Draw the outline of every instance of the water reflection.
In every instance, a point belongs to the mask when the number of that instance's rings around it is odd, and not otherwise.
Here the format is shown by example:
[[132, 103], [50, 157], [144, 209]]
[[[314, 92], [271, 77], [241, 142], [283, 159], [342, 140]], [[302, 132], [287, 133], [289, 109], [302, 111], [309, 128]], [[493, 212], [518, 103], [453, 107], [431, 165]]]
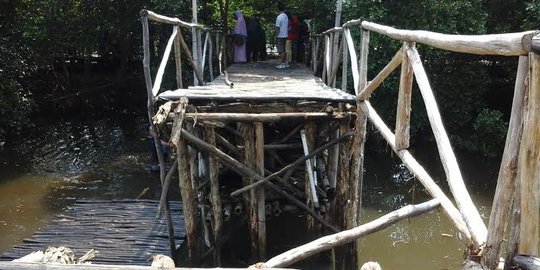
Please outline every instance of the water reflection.
[[5, 145], [0, 154], [0, 252], [6, 251], [44, 225], [57, 213], [77, 199], [90, 198], [106, 199], [121, 198], [136, 198], [144, 188], [150, 187], [151, 191], [145, 198], [154, 197], [158, 190], [158, 182], [155, 174], [149, 173], [144, 170], [147, 159], [145, 136], [147, 120], [143, 117], [126, 117], [117, 119], [111, 119], [64, 121], [40, 126], [26, 137]]

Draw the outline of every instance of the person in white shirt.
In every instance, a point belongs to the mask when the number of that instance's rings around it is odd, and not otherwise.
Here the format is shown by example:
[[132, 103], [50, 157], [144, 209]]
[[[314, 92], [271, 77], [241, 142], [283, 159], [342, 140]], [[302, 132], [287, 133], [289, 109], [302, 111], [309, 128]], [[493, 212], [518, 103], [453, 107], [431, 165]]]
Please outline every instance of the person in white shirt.
[[287, 62], [287, 56], [285, 48], [286, 40], [287, 42], [289, 19], [285, 12], [285, 7], [283, 3], [278, 3], [278, 7], [280, 14], [277, 16], [275, 26], [275, 34], [277, 50], [280, 56], [281, 63], [275, 67], [279, 69], [288, 68], [289, 66]]

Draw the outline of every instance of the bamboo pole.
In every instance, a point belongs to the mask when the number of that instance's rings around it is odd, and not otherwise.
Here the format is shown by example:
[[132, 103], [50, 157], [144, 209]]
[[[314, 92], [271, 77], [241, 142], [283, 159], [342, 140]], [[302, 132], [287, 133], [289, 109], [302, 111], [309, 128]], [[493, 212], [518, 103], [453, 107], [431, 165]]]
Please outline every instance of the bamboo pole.
[[375, 220], [357, 227], [331, 235], [325, 236], [306, 244], [292, 249], [276, 256], [264, 263], [264, 267], [284, 267], [323, 251], [354, 241], [357, 239], [383, 229], [404, 219], [417, 216], [435, 209], [441, 204], [436, 198], [431, 200], [417, 205], [409, 205], [389, 213]]
[[[248, 190], [257, 186], [262, 183], [264, 183], [273, 190], [287, 199], [312, 216], [323, 225], [333, 231], [337, 231], [338, 230], [329, 224], [319, 215], [307, 206], [272, 183], [266, 180], [276, 177], [276, 173], [264, 178], [257, 173], [215, 147], [212, 146], [199, 139], [182, 128], [182, 138], [184, 138], [192, 145], [202, 151], [204, 151], [214, 155], [236, 172], [243, 176], [251, 177], [257, 179], [258, 181], [249, 186]], [[350, 137], [350, 133], [348, 135], [341, 137], [340, 140], [344, 140]], [[299, 161], [303, 162], [304, 160]]]
[[[255, 189], [255, 194], [257, 201], [257, 214], [258, 250], [258, 259], [261, 261], [266, 259], [266, 216], [265, 191], [264, 187], [259, 187]], [[254, 128], [255, 126], [255, 155], [257, 163], [256, 166], [256, 172], [257, 170], [262, 177], [265, 173], [264, 146], [264, 128], [263, 123], [256, 122]]]
[[179, 35], [176, 35], [175, 41], [174, 44], [175, 64], [176, 68], [176, 80], [178, 89], [182, 89], [183, 87], [183, 80], [182, 67], [181, 48], [181, 44]]
[[447, 178], [448, 183], [461, 214], [470, 232], [474, 243], [479, 247], [485, 243], [487, 235], [487, 229], [477, 209], [471, 199], [463, 180], [456, 158], [454, 154], [447, 134], [443, 124], [433, 92], [417, 51], [415, 48], [407, 47], [406, 53], [410, 59], [413, 68], [417, 83], [422, 94], [426, 108], [428, 117], [436, 140], [439, 153]]
[[466, 238], [470, 239], [471, 235], [459, 211], [458, 211], [450, 200], [425, 170], [407, 150], [400, 150], [398, 151], [395, 145], [395, 136], [367, 100], [363, 102], [359, 103], [359, 105], [374, 125], [396, 154], [408, 168], [424, 186], [428, 192], [430, 194], [441, 202], [441, 205], [450, 219], [465, 236]]
[[403, 30], [362, 20], [361, 24], [362, 28], [388, 36], [394, 39], [413, 42], [422, 43], [437, 48], [445, 50], [472, 54], [516, 56], [527, 54], [522, 45], [522, 38], [527, 35], [536, 33], [533, 31], [528, 31], [516, 33], [481, 35], [457, 35], [443, 34], [434, 32], [418, 30]]
[[[363, 88], [359, 95], [360, 100], [365, 100], [369, 99], [372, 94], [389, 75], [401, 64], [403, 56], [403, 52], [402, 49], [399, 49], [389, 63], [385, 66], [373, 80]], [[367, 70], [366, 73], [367, 75]]]
[[[208, 156], [209, 169], [210, 191], [210, 199], [212, 207], [212, 225], [213, 229], [214, 251], [214, 262], [218, 267], [221, 266], [221, 253], [222, 239], [221, 237], [223, 229], [222, 204], [220, 195], [219, 174], [219, 167], [218, 160], [212, 155]], [[216, 144], [216, 135], [214, 127], [205, 127], [205, 141], [209, 144], [215, 146]]]
[[507, 133], [505, 146], [499, 171], [497, 185], [489, 221], [488, 232], [486, 243], [487, 250], [483, 258], [483, 264], [490, 269], [495, 269], [499, 262], [501, 245], [506, 234], [506, 227], [510, 218], [513, 197], [515, 193], [515, 183], [517, 174], [518, 156], [523, 128], [522, 115], [525, 94], [527, 90], [527, 84], [526, 80], [529, 66], [528, 65], [528, 56], [520, 56], [517, 70], [511, 114]]
[[521, 141], [519, 159], [518, 164], [520, 173], [521, 185], [521, 223], [519, 249], [519, 253], [534, 256], [538, 256], [539, 252], [538, 248], [540, 243], [540, 147], [540, 55], [535, 53], [529, 53], [529, 89], [527, 109], [524, 119], [524, 127]]
[[[401, 66], [401, 70], [400, 79], [398, 101], [396, 116], [396, 124], [395, 128], [396, 142], [396, 146], [398, 150], [409, 148], [410, 130], [410, 117], [412, 94], [412, 89], [414, 77], [413, 70], [407, 55], [403, 55]], [[409, 46], [414, 47], [414, 43], [403, 42], [403, 48]]]

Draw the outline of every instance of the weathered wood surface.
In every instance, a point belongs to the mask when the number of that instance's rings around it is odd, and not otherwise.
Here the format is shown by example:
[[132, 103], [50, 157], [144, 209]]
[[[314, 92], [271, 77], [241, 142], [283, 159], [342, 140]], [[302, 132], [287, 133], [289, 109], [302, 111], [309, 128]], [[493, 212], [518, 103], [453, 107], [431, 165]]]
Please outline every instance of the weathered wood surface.
[[[395, 143], [398, 150], [409, 148], [410, 133], [410, 119], [412, 95], [412, 89], [414, 78], [414, 74], [407, 55], [403, 55], [400, 78], [398, 101], [396, 116], [396, 124], [395, 129], [396, 141]], [[414, 44], [408, 42], [404, 42], [403, 47], [410, 46], [414, 46]]]
[[487, 236], [487, 229], [483, 221], [466, 188], [456, 157], [454, 153], [448, 136], [442, 121], [441, 115], [426, 73], [421, 61], [418, 51], [413, 47], [406, 47], [406, 52], [412, 66], [417, 83], [423, 98], [429, 120], [437, 145], [442, 164], [444, 168], [448, 183], [459, 210], [468, 228], [472, 238], [477, 247], [485, 243]]
[[326, 86], [319, 79], [312, 75], [311, 71], [306, 67], [300, 65], [292, 66], [287, 69], [275, 69], [275, 63], [267, 62], [262, 62], [251, 64], [234, 64], [228, 68], [229, 79], [235, 83], [233, 89], [225, 83], [225, 76], [221, 75], [215, 78], [215, 80], [203, 86], [188, 87], [190, 89], [180, 89], [161, 93], [158, 98], [175, 100], [185, 96], [192, 100], [294, 100], [319, 100], [342, 101], [351, 101], [355, 100], [355, 96], [346, 93], [340, 90]]
[[[4, 262], [0, 261], [0, 269], [5, 270], [67, 270], [71, 269], [86, 270], [150, 270], [161, 269], [157, 268], [148, 266], [126, 265], [96, 264], [82, 264], [78, 265], [70, 264], [50, 264], [30, 263]], [[221, 269], [226, 270], [252, 270], [257, 268], [250, 267], [248, 268], [167, 268], [165, 269], [186, 270], [217, 270]], [[265, 268], [265, 270], [293, 270], [290, 268]]]
[[524, 119], [524, 127], [521, 141], [519, 159], [518, 164], [520, 173], [521, 187], [521, 226], [519, 248], [519, 253], [535, 256], [539, 255], [538, 247], [540, 242], [540, 159], [540, 55], [530, 52], [529, 57], [530, 72], [529, 77], [529, 87], [528, 102]]
[[[166, 221], [162, 219], [156, 219], [155, 214], [157, 210], [158, 202], [151, 200], [97, 200], [95, 201], [79, 201], [63, 213], [58, 215], [42, 230], [34, 233], [32, 238], [23, 240], [22, 244], [15, 246], [11, 251], [1, 255], [0, 260], [12, 260], [23, 256], [37, 250], [44, 250], [49, 246], [67, 246], [75, 252], [77, 258], [92, 248], [98, 251], [97, 255], [91, 262], [101, 264], [150, 265], [150, 256], [154, 254], [170, 254]], [[183, 216], [181, 215], [182, 207], [179, 202], [170, 202], [174, 222], [176, 243], [180, 244], [185, 234]], [[6, 269], [1, 265], [0, 269]]]
[[377, 88], [401, 63], [403, 56], [403, 52], [400, 48], [388, 64], [381, 70], [377, 76], [362, 89], [359, 95], [359, 100], [364, 100], [369, 99], [371, 95]]
[[498, 176], [498, 180], [490, 217], [488, 228], [488, 234], [486, 242], [487, 250], [483, 258], [483, 263], [491, 269], [495, 269], [499, 262], [501, 245], [506, 236], [506, 229], [508, 222], [515, 195], [515, 183], [518, 169], [517, 164], [523, 126], [522, 121], [523, 117], [522, 113], [527, 84], [526, 80], [528, 71], [528, 57], [520, 55], [515, 84], [511, 115], [507, 133], [505, 146]]
[[395, 39], [426, 44], [433, 47], [450, 51], [474, 54], [489, 55], [502, 55], [509, 56], [526, 55], [528, 52], [523, 49], [522, 42], [522, 38], [528, 34], [535, 33], [535, 31], [530, 31], [515, 33], [480, 35], [457, 35], [443, 34], [435, 32], [419, 30], [402, 30], [387, 26], [366, 21], [361, 21], [362, 28], [383, 34]]

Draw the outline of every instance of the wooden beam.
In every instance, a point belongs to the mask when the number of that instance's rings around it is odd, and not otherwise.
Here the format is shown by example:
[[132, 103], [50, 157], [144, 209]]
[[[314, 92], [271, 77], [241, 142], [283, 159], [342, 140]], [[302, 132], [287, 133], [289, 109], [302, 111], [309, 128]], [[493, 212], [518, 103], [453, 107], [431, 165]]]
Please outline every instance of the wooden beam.
[[395, 136], [367, 100], [359, 104], [374, 125], [396, 154], [402, 161], [405, 165], [415, 176], [432, 196], [440, 201], [443, 209], [448, 216], [460, 231], [464, 234], [467, 239], [471, 238], [469, 231], [460, 213], [449, 199], [426, 171], [407, 150], [400, 150], [399, 152], [395, 146]]
[[[243, 176], [253, 177], [258, 180], [258, 181], [251, 185], [243, 191], [249, 190], [263, 183], [279, 194], [283, 196], [287, 199], [312, 216], [323, 225], [333, 231], [338, 231], [333, 226], [329, 224], [319, 215], [307, 206], [272, 183], [267, 181], [277, 176], [277, 173], [264, 178], [257, 173], [223, 152], [219, 149], [210, 145], [183, 129], [182, 130], [182, 137], [189, 141], [191, 145], [200, 150], [214, 155], [236, 172]], [[349, 138], [350, 134], [347, 135], [340, 138], [341, 141]], [[301, 160], [302, 163], [304, 160]]]
[[529, 60], [530, 69], [529, 78], [529, 88], [528, 101], [524, 118], [524, 127], [521, 141], [519, 159], [519, 167], [521, 183], [521, 227], [520, 236], [519, 253], [538, 257], [539, 253], [538, 247], [540, 243], [540, 143], [540, 55], [535, 53], [529, 53]]
[[[410, 130], [410, 118], [412, 94], [412, 89], [414, 77], [413, 70], [407, 55], [403, 55], [403, 58], [401, 66], [401, 71], [399, 89], [398, 102], [396, 116], [396, 124], [395, 128], [396, 142], [396, 146], [398, 150], [409, 148]], [[414, 47], [413, 43], [404, 42], [403, 47], [410, 46]]]
[[[359, 80], [359, 75], [358, 60], [352, 37], [349, 28], [345, 28], [344, 33], [345, 42], [347, 42], [347, 50], [344, 50], [344, 52], [348, 51], [351, 61], [351, 71], [353, 79], [354, 89], [354, 91], [356, 95], [358, 94]], [[345, 60], [345, 55], [344, 58]]]
[[[4, 261], [0, 261], [0, 269], [7, 270], [67, 270], [71, 269], [86, 270], [155, 270], [155, 267], [148, 266], [126, 265], [116, 265], [94, 264], [52, 264], [32, 263], [16, 262]], [[208, 270], [208, 268], [171, 268], [169, 269], [182, 270]], [[254, 269], [251, 267], [247, 268], [219, 268], [225, 270], [245, 270]], [[265, 270], [288, 270], [283, 268], [265, 268]]]
[[348, 43], [347, 43], [345, 35], [343, 35], [342, 42], [343, 49], [342, 52], [342, 72], [341, 79], [342, 83], [341, 88], [342, 91], [347, 92], [348, 78], [348, 67], [349, 63], [348, 50]]
[[389, 75], [400, 65], [402, 60], [403, 53], [401, 48], [394, 56], [391, 60], [379, 73], [372, 81], [363, 88], [359, 95], [359, 100], [365, 100], [369, 99], [372, 94]]
[[525, 55], [529, 53], [522, 48], [522, 38], [528, 34], [535, 33], [535, 31], [528, 31], [516, 33], [480, 35], [457, 35], [443, 34], [435, 32], [419, 30], [402, 30], [387, 26], [366, 21], [361, 21], [362, 28], [382, 34], [398, 40], [421, 43], [437, 48], [445, 50], [472, 54], [491, 55], [499, 55], [512, 56]]
[[183, 81], [182, 66], [181, 47], [181, 43], [179, 35], [176, 35], [176, 37], [174, 43], [175, 66], [176, 68], [176, 76], [177, 88], [182, 90], [183, 86]]
[[315, 112], [295, 112], [291, 113], [263, 113], [259, 114], [243, 113], [186, 113], [185, 118], [201, 121], [207, 120], [210, 121], [233, 122], [274, 122], [283, 120], [288, 119], [324, 119], [341, 118], [346, 113], [337, 113]]
[[518, 168], [518, 157], [523, 127], [523, 113], [524, 99], [528, 84], [526, 80], [529, 67], [527, 56], [520, 56], [517, 70], [511, 114], [506, 139], [505, 145], [499, 172], [497, 184], [488, 226], [488, 233], [486, 243], [486, 253], [482, 259], [484, 264], [490, 269], [495, 269], [499, 262], [501, 245], [505, 238], [506, 233], [510, 218], [510, 214], [513, 203], [512, 203], [515, 192], [515, 184]]
[[168, 62], [173, 43], [178, 32], [178, 26], [174, 26], [173, 31], [168, 41], [159, 67], [156, 75], [154, 84], [152, 90], [154, 97], [158, 94], [159, 90], [160, 90], [165, 68]]
[[485, 243], [487, 235], [487, 229], [465, 186], [457, 160], [451, 146], [449, 138], [444, 127], [438, 107], [426, 73], [421, 62], [419, 54], [415, 48], [407, 47], [406, 52], [411, 62], [413, 68], [417, 83], [421, 92], [427, 112], [428, 118], [432, 128], [437, 145], [442, 164], [444, 168], [449, 186], [462, 216], [471, 234], [473, 240], [478, 248]]
[[149, 10], [144, 9], [140, 11], [140, 15], [143, 16], [147, 16], [151, 21], [163, 23], [176, 25], [188, 28], [194, 27], [202, 29], [206, 29], [203, 25], [185, 22], [177, 18], [173, 18], [162, 15], [160, 15]]
[[431, 200], [417, 205], [409, 205], [389, 213], [381, 217], [370, 222], [357, 227], [334, 234], [322, 237], [318, 239], [298, 247], [292, 249], [276, 256], [264, 263], [264, 267], [284, 267], [309, 257], [322, 251], [330, 249], [353, 241], [364, 236], [381, 230], [406, 218], [414, 217], [433, 210], [439, 206], [440, 202], [436, 199]]

